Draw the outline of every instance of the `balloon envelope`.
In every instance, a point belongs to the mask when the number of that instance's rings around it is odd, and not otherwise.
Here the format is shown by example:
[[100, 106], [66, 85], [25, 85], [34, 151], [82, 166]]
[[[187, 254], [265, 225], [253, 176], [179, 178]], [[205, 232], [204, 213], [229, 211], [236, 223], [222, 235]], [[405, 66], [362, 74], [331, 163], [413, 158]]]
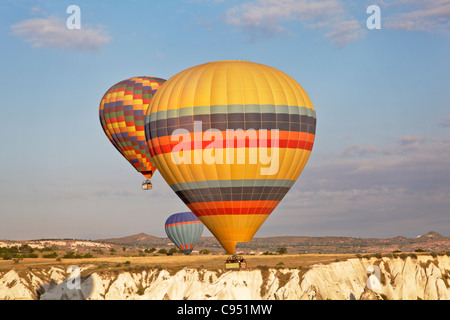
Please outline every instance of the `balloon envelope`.
[[183, 212], [181, 213], [173, 214], [166, 220], [165, 225], [165, 230], [167, 235], [172, 242], [187, 255], [193, 250], [203, 231], [203, 225], [199, 219], [191, 212]]
[[155, 96], [146, 114], [146, 137], [150, 152], [162, 176], [181, 199], [214, 235], [228, 253], [234, 253], [236, 243], [250, 241], [259, 228], [283, 198], [298, 178], [308, 160], [314, 143], [316, 123], [315, 109], [303, 88], [290, 76], [272, 67], [245, 61], [219, 61], [204, 64], [187, 69], [170, 78]]
[[113, 86], [106, 92], [101, 101], [99, 110], [100, 120], [103, 129], [108, 138], [114, 146], [131, 164], [134, 168], [149, 180], [156, 169], [153, 163], [146, 142], [144, 124], [144, 117], [148, 107], [155, 93], [165, 81], [164, 79], [149, 77], [134, 77], [129, 79], [121, 81]]

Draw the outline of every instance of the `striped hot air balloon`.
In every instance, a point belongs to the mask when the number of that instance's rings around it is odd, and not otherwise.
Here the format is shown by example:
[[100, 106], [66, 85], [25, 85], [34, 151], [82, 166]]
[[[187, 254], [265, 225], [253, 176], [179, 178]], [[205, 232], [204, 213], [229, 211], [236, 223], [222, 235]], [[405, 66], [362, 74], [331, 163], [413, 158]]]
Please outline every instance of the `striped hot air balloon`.
[[199, 219], [191, 212], [183, 212], [181, 213], [173, 214], [166, 220], [165, 225], [165, 230], [167, 235], [172, 242], [187, 255], [192, 252], [195, 246], [203, 231], [203, 225]]
[[234, 253], [236, 243], [250, 241], [259, 228], [283, 198], [298, 178], [310, 155], [315, 138], [316, 118], [315, 110], [306, 92], [293, 78], [274, 68], [261, 64], [243, 61], [219, 61], [199, 65], [180, 72], [168, 80], [155, 96], [147, 112], [145, 124], [147, 143], [152, 157], [165, 180], [181, 199], [212, 233], [228, 253]]
[[156, 169], [151, 159], [145, 137], [144, 120], [145, 114], [153, 97], [156, 92], [165, 81], [164, 79], [142, 76], [144, 77], [134, 77], [120, 82], [111, 87], [104, 95], [101, 101], [99, 110], [100, 120], [103, 129], [108, 138], [114, 146], [131, 164], [134, 168], [148, 179], [150, 179]]

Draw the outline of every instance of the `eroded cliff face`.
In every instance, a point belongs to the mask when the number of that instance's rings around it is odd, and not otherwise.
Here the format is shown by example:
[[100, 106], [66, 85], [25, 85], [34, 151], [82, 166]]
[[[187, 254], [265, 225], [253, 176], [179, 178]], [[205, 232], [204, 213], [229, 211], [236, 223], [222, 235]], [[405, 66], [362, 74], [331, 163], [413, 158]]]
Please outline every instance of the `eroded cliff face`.
[[[296, 269], [273, 269], [218, 272], [205, 270], [183, 269], [171, 275], [167, 270], [151, 270], [118, 273], [110, 272], [98, 273], [90, 270], [94, 266], [84, 266], [81, 271], [87, 275], [80, 278], [67, 278], [66, 270], [55, 267], [48, 270], [29, 270], [18, 273], [14, 270], [0, 273], [0, 299], [105, 299], [196, 300], [212, 299], [223, 300], [272, 300], [333, 299], [346, 300], [350, 299], [429, 300], [443, 299], [450, 300], [450, 257], [446, 256], [419, 256], [418, 259], [366, 259], [355, 259], [323, 265], [315, 265], [307, 271]], [[367, 281], [370, 275], [372, 280]], [[368, 269], [373, 275], [368, 274]]]

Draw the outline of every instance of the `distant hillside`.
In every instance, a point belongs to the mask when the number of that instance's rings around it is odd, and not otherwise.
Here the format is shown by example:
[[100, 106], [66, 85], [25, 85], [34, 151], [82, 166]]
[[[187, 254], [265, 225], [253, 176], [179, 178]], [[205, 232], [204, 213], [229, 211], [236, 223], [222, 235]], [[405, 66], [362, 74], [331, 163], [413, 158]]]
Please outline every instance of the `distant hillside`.
[[[395, 251], [410, 252], [420, 249], [426, 251], [450, 251], [450, 237], [446, 237], [436, 232], [432, 231], [424, 235], [419, 236], [415, 238], [408, 238], [399, 236], [391, 238], [369, 238], [337, 237], [333, 236], [325, 237], [287, 236], [259, 238], [255, 238], [249, 242], [238, 243], [236, 250], [244, 252], [257, 252], [274, 251], [280, 247], [286, 247], [289, 253], [356, 253], [375, 252], [386, 253]], [[168, 238], [161, 238], [143, 233], [120, 238], [100, 239], [95, 241], [98, 242], [119, 245], [133, 246], [138, 248], [155, 247], [166, 247], [172, 245]], [[208, 249], [214, 252], [224, 252], [217, 240], [213, 237], [202, 237], [197, 243], [196, 250]]]
[[[415, 238], [409, 238], [398, 236], [391, 238], [363, 238], [330, 236], [324, 237], [290, 236], [255, 238], [248, 242], [237, 243], [236, 252], [251, 253], [275, 252], [280, 247], [288, 248], [288, 253], [334, 253], [338, 254], [345, 253], [387, 253], [395, 251], [410, 252], [417, 250], [432, 252], [450, 252], [450, 238], [433, 231]], [[142, 250], [148, 248], [169, 248], [175, 246], [167, 237], [162, 238], [142, 233], [118, 238], [100, 239], [91, 241], [71, 239], [45, 239], [16, 241], [0, 240], [0, 247], [20, 246], [27, 244], [34, 248], [56, 247], [62, 250], [82, 251], [101, 250], [105, 251], [120, 250], [125, 246], [133, 250]], [[223, 249], [214, 237], [201, 237], [197, 243], [196, 251], [206, 249], [214, 253], [224, 253]]]
[[420, 249], [427, 251], [450, 251], [450, 238], [442, 235], [436, 232], [430, 232], [426, 234], [415, 238], [398, 237], [388, 238], [365, 238], [343, 237], [336, 237], [332, 236], [326, 237], [284, 237], [262, 238], [256, 238], [248, 243], [239, 243], [240, 248], [252, 248], [257, 247], [263, 250], [271, 248], [282, 246], [290, 248], [294, 251], [316, 253], [356, 253], [375, 252], [386, 253], [395, 251], [410, 252]]
[[137, 246], [165, 246], [171, 241], [167, 238], [161, 238], [150, 235], [143, 233], [139, 233], [139, 234], [127, 236], [119, 238], [100, 239], [94, 241], [120, 245]]
[[20, 247], [24, 245], [27, 245], [35, 249], [49, 248], [54, 251], [57, 250], [87, 251], [94, 250], [103, 250], [107, 251], [111, 249], [115, 249], [113, 244], [103, 243], [98, 242], [94, 241], [85, 240], [69, 239], [40, 239], [38, 240], [24, 240], [18, 241], [4, 240], [0, 240], [0, 247], [8, 248], [15, 247]]

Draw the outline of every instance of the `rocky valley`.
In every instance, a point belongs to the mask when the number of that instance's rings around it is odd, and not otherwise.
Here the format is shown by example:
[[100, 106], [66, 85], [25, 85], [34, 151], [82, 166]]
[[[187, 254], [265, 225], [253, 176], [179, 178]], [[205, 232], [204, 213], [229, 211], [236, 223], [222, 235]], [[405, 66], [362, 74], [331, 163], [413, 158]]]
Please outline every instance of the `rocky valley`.
[[176, 270], [167, 270], [163, 268], [140, 268], [117, 271], [101, 270], [95, 265], [86, 264], [70, 268], [66, 266], [34, 267], [18, 270], [0, 271], [0, 299], [67, 300], [89, 299], [94, 300], [209, 300], [336, 300], [450, 300], [450, 257], [446, 255], [433, 256], [429, 255], [419, 255], [418, 257], [394, 258], [356, 258], [325, 264], [315, 264], [308, 268], [259, 267], [246, 270], [213, 270], [183, 267]]

